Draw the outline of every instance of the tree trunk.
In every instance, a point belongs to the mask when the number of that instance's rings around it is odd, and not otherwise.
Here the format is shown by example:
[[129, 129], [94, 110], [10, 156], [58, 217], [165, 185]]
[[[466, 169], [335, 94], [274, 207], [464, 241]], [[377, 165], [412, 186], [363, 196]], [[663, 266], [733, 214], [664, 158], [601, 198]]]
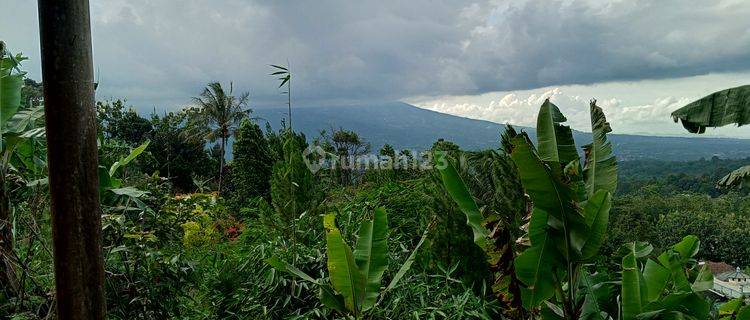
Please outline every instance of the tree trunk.
[[223, 177], [224, 161], [225, 153], [226, 137], [222, 136], [221, 140], [220, 153], [220, 159], [219, 178], [218, 189], [218, 193], [221, 194], [222, 189]]
[[61, 320], [76, 319], [104, 319], [106, 315], [106, 303], [103, 286], [104, 276], [98, 184], [98, 157], [96, 137], [96, 120], [89, 9], [88, 0], [38, 0], [41, 41], [42, 73], [44, 88], [46, 131], [48, 150], [49, 183], [51, 202], [53, 248], [55, 273], [57, 318]]

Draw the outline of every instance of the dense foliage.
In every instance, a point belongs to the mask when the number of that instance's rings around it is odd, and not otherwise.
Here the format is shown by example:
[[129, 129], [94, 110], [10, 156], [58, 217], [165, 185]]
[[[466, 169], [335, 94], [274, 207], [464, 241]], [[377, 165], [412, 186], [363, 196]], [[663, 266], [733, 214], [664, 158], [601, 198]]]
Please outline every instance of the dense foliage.
[[248, 119], [244, 119], [237, 130], [236, 139], [233, 145], [233, 162], [230, 177], [230, 184], [232, 189], [227, 192], [233, 196], [232, 200], [237, 208], [250, 205], [250, 200], [259, 197], [263, 197], [267, 199], [270, 197], [270, 184], [269, 179], [272, 173], [273, 161], [271, 150], [267, 139], [261, 130], [258, 124]]
[[[714, 159], [686, 163], [616, 162], [607, 135], [612, 130], [600, 108], [591, 103], [592, 143], [584, 146], [582, 158], [558, 108], [548, 101], [540, 107], [536, 142], [512, 128], [499, 135], [496, 149], [468, 153], [450, 141], [437, 140], [430, 152], [415, 154], [384, 146], [379, 152], [390, 165], [377, 168], [307, 168], [309, 146], [318, 147], [337, 157], [357, 157], [369, 152], [369, 144], [354, 131], [335, 129], [312, 141], [283, 124], [281, 131], [263, 130], [244, 107], [248, 96], [234, 97], [214, 82], [196, 98], [202, 106], [143, 118], [121, 99], [98, 103], [100, 186], [108, 316], [113, 319], [543, 319], [748, 319], [750, 309], [742, 299], [719, 305], [706, 295], [713, 278], [699, 260], [721, 261], [743, 267], [750, 265], [750, 205], [744, 193], [713, 188], [716, 179], [742, 162]], [[0, 317], [16, 319], [51, 318], [55, 305], [43, 115], [40, 83], [24, 80], [18, 64], [23, 57], [3, 54], [0, 66], [2, 157], [0, 168]], [[232, 162], [224, 164], [224, 149], [229, 138], [235, 138]], [[401, 160], [421, 166], [393, 167], [393, 163]]]

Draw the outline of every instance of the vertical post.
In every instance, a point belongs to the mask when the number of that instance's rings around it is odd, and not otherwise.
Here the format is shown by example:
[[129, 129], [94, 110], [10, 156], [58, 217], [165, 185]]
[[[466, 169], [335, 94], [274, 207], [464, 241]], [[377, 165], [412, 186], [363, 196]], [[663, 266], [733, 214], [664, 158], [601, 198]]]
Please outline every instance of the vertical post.
[[89, 0], [38, 0], [45, 107], [46, 133], [48, 148], [49, 183], [51, 198], [52, 228], [57, 306], [57, 318], [62, 320], [75, 319], [105, 319], [106, 310], [103, 284], [104, 280], [98, 183], [98, 155], [96, 137], [96, 121], [89, 9]]

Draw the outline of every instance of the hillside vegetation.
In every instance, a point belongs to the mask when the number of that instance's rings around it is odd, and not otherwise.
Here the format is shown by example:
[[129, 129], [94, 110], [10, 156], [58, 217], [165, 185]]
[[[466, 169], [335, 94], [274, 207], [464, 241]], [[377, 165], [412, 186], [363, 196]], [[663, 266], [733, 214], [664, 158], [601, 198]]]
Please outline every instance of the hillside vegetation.
[[[702, 260], [723, 262], [744, 268], [750, 266], [750, 204], [744, 192], [715, 188], [715, 180], [746, 161], [713, 159], [690, 162], [620, 161], [609, 121], [594, 100], [590, 103], [591, 136], [583, 140], [565, 124], [566, 117], [548, 100], [539, 107], [536, 129], [495, 128], [492, 147], [480, 150], [440, 138], [420, 153], [372, 144], [367, 135], [337, 126], [315, 135], [305, 135], [295, 126], [304, 126], [304, 117], [283, 120], [276, 129], [256, 121], [246, 104], [247, 95], [233, 93], [232, 87], [213, 82], [195, 98], [201, 106], [144, 118], [120, 100], [97, 102], [99, 178], [107, 313], [110, 319], [721, 319], [750, 319], [750, 308], [743, 299], [722, 301], [709, 293], [714, 278]], [[0, 88], [7, 99], [0, 100], [2, 141], [0, 177], [0, 317], [15, 319], [52, 319], [56, 305], [43, 101], [38, 83], [22, 81], [21, 56], [3, 55]], [[378, 166], [357, 166], [348, 159], [374, 159]], [[277, 66], [282, 86], [290, 84], [286, 67]], [[234, 139], [231, 161], [225, 163], [229, 139]]]

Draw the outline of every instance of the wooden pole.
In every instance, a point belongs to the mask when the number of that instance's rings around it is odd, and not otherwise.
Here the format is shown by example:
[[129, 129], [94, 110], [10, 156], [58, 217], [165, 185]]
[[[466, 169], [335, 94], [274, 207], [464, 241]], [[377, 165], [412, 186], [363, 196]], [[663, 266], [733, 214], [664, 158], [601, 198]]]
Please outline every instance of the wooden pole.
[[101, 214], [99, 204], [98, 171], [98, 154], [96, 136], [96, 121], [89, 9], [89, 0], [38, 0], [46, 127], [48, 150], [49, 184], [51, 197], [52, 228], [57, 306], [57, 318], [61, 320], [76, 319], [104, 319], [106, 315], [101, 230]]

